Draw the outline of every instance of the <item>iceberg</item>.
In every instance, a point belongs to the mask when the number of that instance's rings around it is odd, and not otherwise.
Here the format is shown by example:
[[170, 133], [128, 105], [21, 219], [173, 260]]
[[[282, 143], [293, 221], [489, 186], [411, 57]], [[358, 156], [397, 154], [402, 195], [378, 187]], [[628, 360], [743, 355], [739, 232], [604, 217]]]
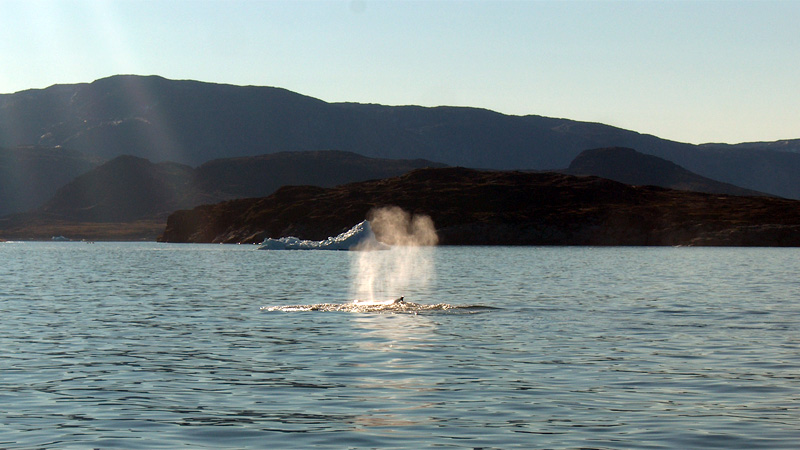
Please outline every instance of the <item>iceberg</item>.
[[336, 236], [322, 241], [301, 240], [295, 237], [283, 237], [278, 239], [268, 238], [264, 240], [259, 248], [261, 250], [388, 250], [390, 246], [377, 241], [368, 220], [364, 220], [347, 231]]

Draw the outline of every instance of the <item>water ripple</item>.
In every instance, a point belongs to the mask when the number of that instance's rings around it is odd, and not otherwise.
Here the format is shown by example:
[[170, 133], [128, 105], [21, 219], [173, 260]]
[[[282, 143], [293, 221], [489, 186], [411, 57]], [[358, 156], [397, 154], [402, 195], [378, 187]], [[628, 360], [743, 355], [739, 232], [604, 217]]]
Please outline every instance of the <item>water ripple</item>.
[[240, 247], [137, 244], [24, 243], [0, 246], [3, 323], [0, 327], [0, 449], [323, 448], [494, 448], [609, 449], [720, 448], [793, 449], [800, 438], [800, 311], [796, 298], [800, 260], [795, 249], [746, 249], [440, 248], [429, 254], [436, 275], [429, 286], [409, 286], [408, 297], [425, 301], [373, 305], [329, 302], [350, 297], [350, 255], [340, 252], [279, 254]]

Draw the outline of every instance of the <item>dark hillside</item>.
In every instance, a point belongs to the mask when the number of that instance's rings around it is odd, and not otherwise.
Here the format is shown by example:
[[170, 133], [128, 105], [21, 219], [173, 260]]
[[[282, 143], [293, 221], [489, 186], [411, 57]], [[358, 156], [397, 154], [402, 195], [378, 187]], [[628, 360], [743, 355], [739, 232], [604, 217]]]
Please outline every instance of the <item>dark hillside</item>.
[[120, 156], [90, 172], [80, 176], [60, 189], [53, 198], [44, 205], [40, 211], [48, 216], [82, 222], [126, 222], [144, 219], [164, 217], [176, 209], [195, 206], [202, 199], [193, 186], [193, 169], [187, 166], [171, 163], [154, 164], [144, 159], [131, 156]]
[[170, 216], [161, 240], [169, 242], [259, 242], [267, 237], [294, 236], [305, 239], [321, 240], [339, 233], [368, 217], [373, 208], [396, 205], [412, 213], [429, 215], [433, 219], [442, 245], [716, 245], [800, 246], [800, 202], [769, 197], [743, 197], [672, 190], [649, 186], [635, 187], [596, 177], [582, 177], [553, 173], [485, 172], [461, 168], [418, 170], [396, 178], [349, 184], [328, 189], [304, 186], [284, 187], [269, 197], [229, 201], [176, 212]]
[[196, 185], [200, 191], [210, 194], [216, 193], [224, 198], [257, 197], [268, 195], [284, 185], [311, 185], [327, 187], [359, 181], [397, 176], [415, 169], [427, 167], [441, 167], [445, 165], [425, 160], [397, 160], [369, 158], [351, 152], [335, 151], [313, 151], [309, 152], [282, 152], [258, 156], [223, 159], [211, 161], [198, 167], [195, 172]]
[[[67, 235], [69, 231], [79, 230], [81, 236], [90, 239], [103, 239], [110, 227], [99, 227], [94, 224], [126, 223], [132, 226], [133, 222], [161, 223], [161, 230], [169, 213], [207, 203], [242, 197], [261, 197], [271, 194], [283, 185], [303, 184], [329, 187], [338, 184], [396, 176], [417, 168], [442, 166], [431, 161], [374, 159], [347, 152], [320, 151], [316, 152], [283, 152], [274, 154], [212, 161], [196, 169], [176, 163], [154, 163], [142, 158], [131, 156], [120, 156], [78, 177], [59, 189], [53, 197], [37, 210], [0, 220], [0, 237], [39, 238], [47, 233]], [[103, 236], [93, 235], [91, 230], [100, 230]], [[134, 230], [125, 236], [136, 235]], [[152, 226], [147, 224], [148, 233]]]
[[78, 152], [64, 149], [40, 148], [16, 148], [12, 149], [0, 148], [0, 217], [10, 214], [22, 212], [38, 207], [55, 193], [57, 189], [77, 176], [86, 172], [97, 166], [101, 162], [96, 158], [88, 157]]
[[632, 149], [619, 147], [586, 150], [576, 157], [565, 172], [574, 175], [593, 175], [632, 185], [652, 185], [673, 189], [720, 194], [750, 196], [760, 196], [765, 194], [716, 181], [693, 173], [676, 164], [655, 156], [642, 154]]

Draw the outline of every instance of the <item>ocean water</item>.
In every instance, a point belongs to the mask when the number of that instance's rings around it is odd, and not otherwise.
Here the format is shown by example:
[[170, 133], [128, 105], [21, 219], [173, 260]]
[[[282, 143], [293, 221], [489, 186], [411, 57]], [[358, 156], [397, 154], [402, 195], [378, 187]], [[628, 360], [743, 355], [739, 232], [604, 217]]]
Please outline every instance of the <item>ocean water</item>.
[[[495, 248], [491, 247], [425, 248], [410, 252], [272, 252], [245, 246], [65, 242], [67, 243], [0, 243], [0, 448], [24, 449], [425, 448], [659, 449], [664, 448], [797, 449], [800, 437], [800, 249], [670, 248]], [[347, 305], [354, 300], [390, 300], [400, 296], [412, 304], [447, 306], [439, 308], [371, 311], [284, 308], [288, 306]]]

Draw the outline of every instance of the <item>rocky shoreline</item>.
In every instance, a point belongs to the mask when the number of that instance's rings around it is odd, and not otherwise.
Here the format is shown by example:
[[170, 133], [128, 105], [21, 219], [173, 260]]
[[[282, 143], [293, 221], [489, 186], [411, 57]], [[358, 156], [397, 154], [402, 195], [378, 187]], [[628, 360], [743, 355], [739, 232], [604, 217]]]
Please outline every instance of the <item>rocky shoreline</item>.
[[398, 206], [413, 214], [424, 214], [432, 217], [441, 245], [553, 245], [698, 246], [800, 246], [800, 201], [769, 197], [723, 195], [673, 190], [650, 186], [632, 186], [592, 176], [575, 176], [557, 173], [534, 173], [499, 171], [482, 171], [460, 168], [418, 169], [400, 177], [349, 184], [332, 188], [287, 186], [268, 197], [236, 200], [176, 212], [169, 216], [165, 230], [159, 241], [194, 243], [258, 243], [268, 237], [295, 236], [304, 239], [320, 240], [340, 233], [369, 216], [370, 211], [383, 206]]

